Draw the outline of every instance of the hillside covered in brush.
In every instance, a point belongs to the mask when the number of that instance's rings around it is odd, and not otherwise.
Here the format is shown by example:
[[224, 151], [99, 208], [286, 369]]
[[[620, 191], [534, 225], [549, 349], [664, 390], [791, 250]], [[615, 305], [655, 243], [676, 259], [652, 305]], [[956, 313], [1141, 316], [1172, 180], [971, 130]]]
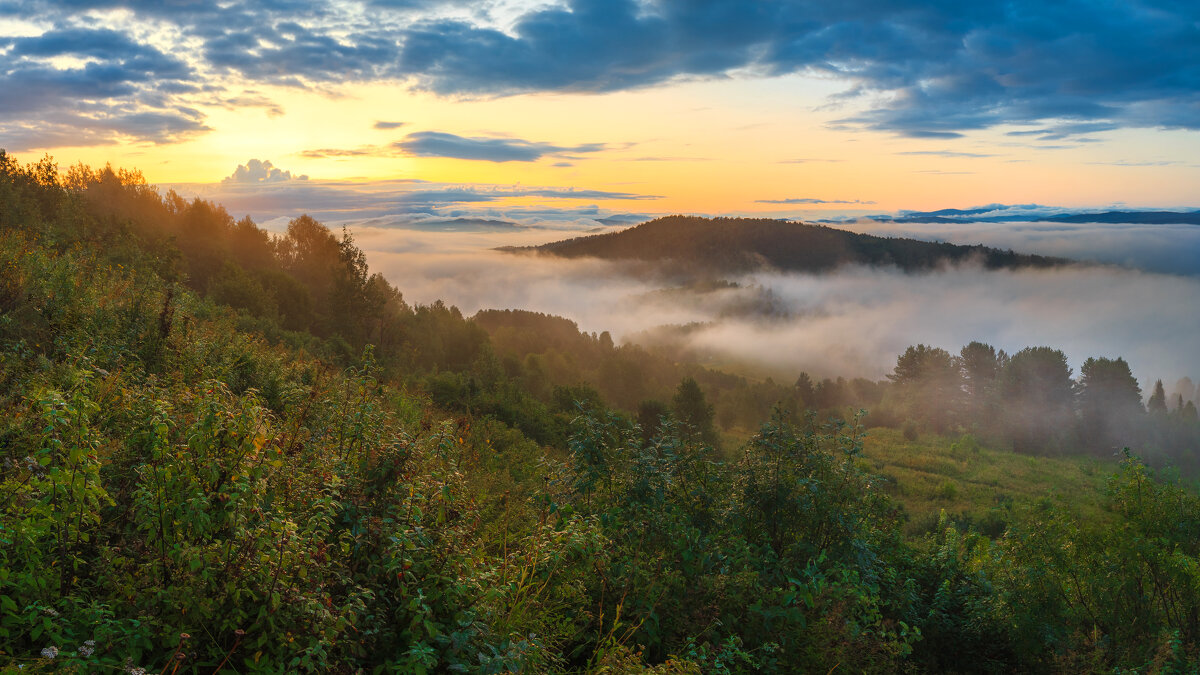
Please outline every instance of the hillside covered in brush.
[[988, 269], [1012, 269], [1026, 267], [1048, 267], [1068, 263], [1065, 259], [1023, 254], [981, 246], [967, 246], [861, 234], [829, 227], [776, 219], [712, 218], [675, 215], [649, 221], [622, 231], [574, 238], [533, 247], [509, 247], [502, 249], [511, 252], [530, 252], [566, 258], [592, 257], [611, 260], [640, 261], [666, 264], [678, 272], [700, 271], [738, 273], [764, 269], [816, 273], [829, 271], [845, 265], [894, 266], [905, 271], [922, 271], [948, 264], [978, 262]]
[[[0, 150], [0, 673], [528, 673], [664, 675], [821, 672], [1191, 672], [1200, 658], [1200, 497], [1193, 486], [1128, 456], [1121, 464], [1033, 455], [1076, 443], [1077, 431], [1118, 433], [1098, 423], [1122, 420], [1157, 444], [1170, 430], [1197, 430], [1195, 405], [1168, 405], [1158, 384], [1144, 411], [1124, 360], [1090, 359], [1074, 384], [1060, 352], [1043, 346], [1008, 356], [975, 342], [956, 356], [920, 345], [902, 354], [888, 383], [800, 380], [781, 389], [679, 364], [579, 330], [570, 320], [523, 311], [484, 311], [471, 320], [443, 304], [413, 306], [368, 266], [361, 248], [304, 215], [276, 236], [209, 203], [157, 192], [133, 172], [18, 164]], [[903, 429], [873, 429], [804, 412], [874, 400], [912, 418]], [[1035, 423], [1015, 438], [1030, 455], [990, 447], [988, 418], [1011, 435], [1013, 419], [996, 411], [1017, 411]], [[751, 412], [773, 405], [735, 449], [715, 428]], [[679, 382], [669, 400], [640, 400], [646, 381]], [[609, 407], [592, 385], [623, 405]]]

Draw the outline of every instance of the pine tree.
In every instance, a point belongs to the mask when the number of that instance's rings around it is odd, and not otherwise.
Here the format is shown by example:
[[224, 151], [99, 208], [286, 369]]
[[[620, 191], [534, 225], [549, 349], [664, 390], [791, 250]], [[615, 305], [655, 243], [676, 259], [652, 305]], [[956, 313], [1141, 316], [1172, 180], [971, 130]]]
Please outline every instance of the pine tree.
[[1181, 412], [1181, 418], [1185, 421], [1195, 423], [1198, 419], [1197, 409], [1193, 401], [1188, 400]]
[[795, 386], [798, 395], [804, 406], [810, 408], [814, 406], [815, 396], [815, 387], [813, 381], [807, 372], [801, 372], [794, 386]]
[[1141, 390], [1125, 359], [1089, 358], [1081, 366], [1078, 387], [1078, 401], [1080, 416], [1080, 439], [1095, 451], [1108, 452], [1108, 448], [1134, 445], [1136, 432], [1140, 425], [1138, 421], [1145, 413]]
[[1155, 384], [1153, 393], [1150, 398], [1147, 404], [1148, 411], [1153, 414], [1165, 414], [1167, 411], [1166, 396], [1162, 381], [1158, 379]]
[[694, 378], [689, 376], [682, 380], [672, 400], [672, 407], [677, 419], [686, 425], [694, 435], [710, 445], [717, 445], [718, 439], [714, 425], [714, 407], [708, 403], [702, 390]]

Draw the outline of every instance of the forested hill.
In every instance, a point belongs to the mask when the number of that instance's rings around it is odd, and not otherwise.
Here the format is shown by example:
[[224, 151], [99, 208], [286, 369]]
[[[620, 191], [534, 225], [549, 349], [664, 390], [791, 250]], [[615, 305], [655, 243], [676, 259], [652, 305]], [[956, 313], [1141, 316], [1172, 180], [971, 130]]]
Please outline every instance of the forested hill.
[[671, 263], [682, 268], [722, 272], [741, 272], [770, 268], [788, 271], [821, 272], [852, 264], [895, 266], [906, 271], [928, 270], [943, 264], [977, 260], [990, 269], [1008, 269], [1022, 267], [1046, 267], [1069, 263], [1063, 259], [1021, 254], [980, 246], [966, 246], [860, 234], [828, 227], [774, 219], [708, 218], [676, 215], [655, 219], [622, 231], [575, 238], [533, 247], [505, 247], [508, 252], [534, 252], [567, 258], [592, 257], [614, 260], [629, 260]]

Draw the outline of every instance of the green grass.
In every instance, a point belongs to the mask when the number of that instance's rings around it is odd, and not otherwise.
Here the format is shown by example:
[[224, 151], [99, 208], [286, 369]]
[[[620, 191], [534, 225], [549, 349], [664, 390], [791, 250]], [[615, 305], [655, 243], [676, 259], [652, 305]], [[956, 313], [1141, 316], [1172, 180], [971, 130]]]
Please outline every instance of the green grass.
[[904, 508], [910, 519], [904, 528], [910, 535], [931, 529], [942, 511], [964, 523], [968, 522], [990, 534], [999, 534], [1008, 520], [1007, 511], [1047, 498], [1064, 503], [1083, 517], [1102, 517], [1100, 505], [1106, 479], [1118, 468], [1116, 463], [1081, 457], [1060, 458], [1031, 456], [985, 447], [971, 436], [953, 437], [923, 434], [913, 441], [906, 440], [898, 429], [873, 428], [864, 442], [864, 467], [887, 481], [885, 488]]

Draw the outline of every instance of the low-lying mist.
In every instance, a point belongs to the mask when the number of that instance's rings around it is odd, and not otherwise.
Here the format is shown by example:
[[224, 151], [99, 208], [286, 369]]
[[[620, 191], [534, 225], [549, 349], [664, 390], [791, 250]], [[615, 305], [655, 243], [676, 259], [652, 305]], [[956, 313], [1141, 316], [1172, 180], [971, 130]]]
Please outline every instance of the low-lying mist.
[[[1200, 278], [1101, 266], [1080, 266], [1045, 270], [987, 271], [975, 266], [952, 267], [926, 274], [907, 274], [893, 270], [852, 267], [823, 275], [760, 273], [730, 279], [736, 286], [713, 285], [700, 288], [675, 288], [630, 274], [618, 264], [597, 260], [566, 260], [493, 251], [494, 246], [536, 244], [574, 234], [533, 230], [509, 232], [437, 232], [358, 226], [351, 229], [373, 266], [401, 289], [409, 303], [428, 303], [441, 298], [469, 315], [484, 308], [517, 308], [566, 316], [588, 332], [610, 331], [617, 340], [644, 342], [664, 334], [695, 352], [723, 362], [733, 361], [787, 379], [805, 370], [812, 375], [880, 378], [894, 367], [896, 356], [911, 344], [926, 343], [953, 351], [976, 339], [1013, 353], [1024, 347], [1045, 345], [1063, 349], [1075, 369], [1089, 356], [1124, 356], [1146, 391], [1158, 377], [1169, 383], [1182, 376], [1200, 374], [1200, 317], [1195, 304], [1200, 295]], [[653, 330], [665, 326], [687, 326], [686, 330]]]
[[861, 233], [893, 237], [904, 237], [966, 245], [979, 244], [1002, 249], [1012, 249], [1020, 253], [1032, 253], [1113, 264], [1149, 271], [1200, 276], [1200, 226], [1188, 224], [1070, 223], [1046, 222], [965, 222], [943, 223], [896, 223], [859, 220], [837, 224], [836, 227]]

